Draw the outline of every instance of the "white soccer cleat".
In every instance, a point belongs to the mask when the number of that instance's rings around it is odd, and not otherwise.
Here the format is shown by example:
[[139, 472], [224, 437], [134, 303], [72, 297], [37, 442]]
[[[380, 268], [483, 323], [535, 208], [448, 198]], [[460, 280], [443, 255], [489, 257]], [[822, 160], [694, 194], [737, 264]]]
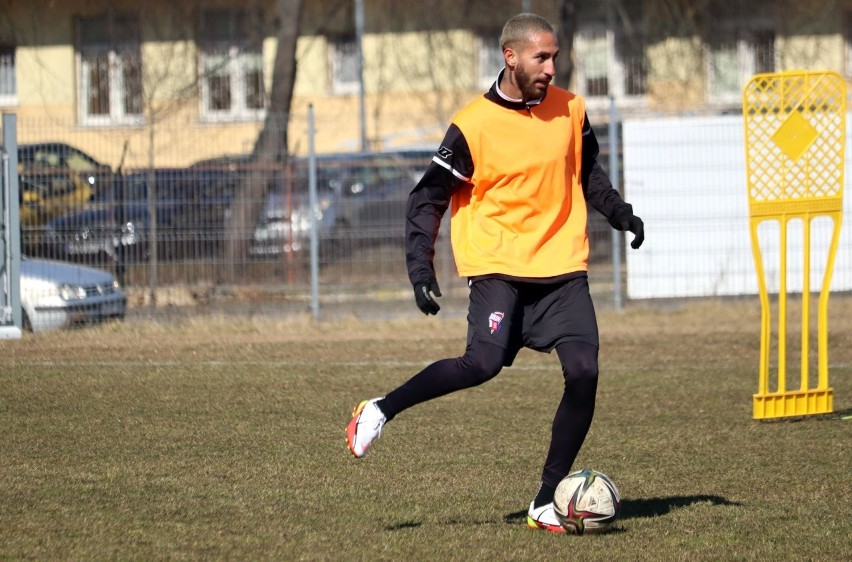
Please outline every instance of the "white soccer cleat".
[[386, 421], [386, 417], [375, 403], [383, 397], [363, 401], [356, 406], [353, 412], [353, 416], [346, 429], [347, 437], [347, 444], [350, 451], [357, 459], [364, 456], [374, 440], [380, 437], [382, 428]]
[[565, 529], [556, 517], [553, 502], [548, 503], [534, 509], [534, 502], [531, 502], [527, 518], [527, 525], [532, 529], [541, 529], [556, 533], [564, 533]]

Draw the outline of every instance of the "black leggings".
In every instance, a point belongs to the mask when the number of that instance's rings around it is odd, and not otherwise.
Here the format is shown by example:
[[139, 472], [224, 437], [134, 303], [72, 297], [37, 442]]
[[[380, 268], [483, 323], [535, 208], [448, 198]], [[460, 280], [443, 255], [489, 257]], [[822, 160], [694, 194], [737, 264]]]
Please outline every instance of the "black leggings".
[[[556, 345], [556, 351], [562, 366], [564, 381], [564, 391], [553, 420], [550, 445], [542, 473], [542, 481], [545, 485], [555, 487], [569, 471], [583, 443], [593, 418], [598, 376], [598, 347], [587, 343], [570, 341]], [[479, 385], [495, 377], [502, 369], [505, 350], [492, 344], [479, 342], [468, 346], [463, 357], [439, 360], [431, 364], [386, 396], [380, 405], [389, 422], [396, 414], [417, 404], [460, 390]]]

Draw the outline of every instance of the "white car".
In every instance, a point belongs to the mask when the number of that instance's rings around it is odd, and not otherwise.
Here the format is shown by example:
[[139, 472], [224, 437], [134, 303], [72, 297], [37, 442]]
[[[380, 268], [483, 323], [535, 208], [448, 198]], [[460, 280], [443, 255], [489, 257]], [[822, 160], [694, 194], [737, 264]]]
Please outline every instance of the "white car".
[[24, 328], [37, 332], [41, 332], [79, 325], [96, 323], [112, 319], [124, 319], [127, 308], [127, 296], [112, 274], [98, 269], [65, 262], [22, 257], [20, 267], [20, 289]]

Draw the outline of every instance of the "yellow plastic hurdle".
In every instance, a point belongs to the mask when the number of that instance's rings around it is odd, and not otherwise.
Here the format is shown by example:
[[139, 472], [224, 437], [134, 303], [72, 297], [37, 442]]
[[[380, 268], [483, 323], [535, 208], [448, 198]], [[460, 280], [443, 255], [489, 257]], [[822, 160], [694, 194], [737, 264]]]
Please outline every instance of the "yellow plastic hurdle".
[[[744, 88], [743, 99], [747, 180], [752, 248], [758, 278], [761, 307], [761, 337], [758, 391], [753, 397], [753, 419], [759, 419], [827, 413], [833, 410], [833, 390], [829, 387], [828, 364], [827, 312], [831, 277], [839, 241], [842, 213], [846, 104], [846, 84], [837, 72], [790, 71], [755, 75]], [[788, 390], [786, 378], [787, 296], [787, 227], [791, 219], [802, 220], [804, 241], [804, 275], [802, 291], [801, 354], [801, 383], [797, 390]], [[810, 389], [808, 359], [809, 341], [811, 245], [811, 220], [818, 216], [829, 216], [833, 221], [833, 229], [818, 304], [818, 374], [816, 387]], [[771, 392], [769, 371], [771, 310], [765, 271], [758, 236], [758, 225], [767, 220], [779, 221], [780, 249], [778, 311], [777, 388]]]

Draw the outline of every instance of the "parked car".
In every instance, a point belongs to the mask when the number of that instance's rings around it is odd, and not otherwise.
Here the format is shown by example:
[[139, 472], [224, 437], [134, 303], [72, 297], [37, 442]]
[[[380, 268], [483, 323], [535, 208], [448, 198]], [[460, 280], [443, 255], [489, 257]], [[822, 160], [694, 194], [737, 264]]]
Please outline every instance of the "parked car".
[[333, 221], [329, 238], [339, 254], [380, 244], [403, 244], [407, 201], [409, 193], [419, 180], [434, 155], [434, 150], [426, 151], [405, 151], [381, 153], [363, 153], [323, 157], [318, 162], [318, 176], [322, 181], [321, 185], [335, 193], [335, 207], [331, 211]]
[[326, 260], [349, 254], [353, 249], [390, 240], [403, 241], [406, 198], [434, 155], [433, 151], [409, 151], [326, 154], [317, 157], [317, 199], [314, 209], [310, 210], [308, 158], [293, 158], [288, 167], [273, 170], [257, 167], [248, 156], [225, 156], [196, 163], [194, 167], [208, 169], [223, 168], [237, 174], [264, 173], [269, 182], [267, 195], [249, 246], [249, 254], [257, 258], [307, 250], [309, 242], [310, 222], [312, 213], [317, 222], [321, 253]]
[[133, 172], [115, 181], [112, 189], [102, 192], [82, 210], [63, 215], [46, 224], [39, 249], [40, 255], [76, 260], [97, 261], [107, 258], [115, 259], [120, 252], [124, 259], [144, 260], [150, 253], [150, 219], [148, 195], [151, 179], [155, 188], [154, 209], [156, 214], [158, 255], [166, 259], [184, 254], [190, 245], [194, 251], [213, 252], [223, 238], [224, 222], [234, 195], [235, 182], [232, 176], [214, 171], [179, 168]]
[[19, 145], [17, 153], [21, 200], [20, 212], [21, 222], [24, 226], [40, 225], [63, 213], [82, 207], [94, 196], [112, 185], [115, 175], [111, 168], [78, 148], [62, 142], [47, 142]]
[[[292, 237], [290, 221], [291, 214], [299, 214], [294, 208], [290, 213], [285, 210], [303, 204], [301, 195], [292, 193], [294, 186], [300, 185], [306, 176], [303, 167], [298, 168], [291, 163], [286, 166], [257, 162], [248, 154], [228, 154], [195, 162], [190, 168], [194, 170], [226, 174], [238, 189], [253, 176], [267, 182], [265, 199], [261, 207], [249, 250], [251, 256], [270, 256], [301, 249], [301, 239]], [[296, 217], [292, 225], [297, 228], [306, 221], [302, 218]], [[302, 177], [296, 179], [295, 175], [300, 173]]]
[[[349, 253], [355, 247], [390, 240], [403, 240], [406, 197], [432, 158], [432, 151], [341, 154], [322, 155], [317, 160], [317, 180], [318, 196], [314, 210], [310, 209], [308, 187], [308, 159], [293, 159], [287, 168], [256, 163], [247, 156], [227, 156], [199, 162], [188, 168], [155, 170], [158, 255], [163, 259], [216, 254], [228, 234], [226, 226], [234, 197], [250, 174], [258, 174], [268, 183], [251, 236], [249, 255], [257, 257], [272, 256], [305, 250], [308, 246], [311, 214], [317, 218], [323, 256], [329, 258]], [[56, 218], [46, 223], [38, 255], [91, 262], [108, 258], [121, 261], [144, 259], [150, 252], [149, 213], [147, 186], [152, 176], [150, 171], [141, 170], [115, 180], [113, 189], [102, 191], [83, 209]]]
[[127, 296], [112, 274], [93, 268], [64, 262], [24, 257], [21, 261], [20, 289], [24, 328], [36, 332], [41, 332], [86, 324], [92, 324], [114, 319], [122, 319], [126, 316]]

